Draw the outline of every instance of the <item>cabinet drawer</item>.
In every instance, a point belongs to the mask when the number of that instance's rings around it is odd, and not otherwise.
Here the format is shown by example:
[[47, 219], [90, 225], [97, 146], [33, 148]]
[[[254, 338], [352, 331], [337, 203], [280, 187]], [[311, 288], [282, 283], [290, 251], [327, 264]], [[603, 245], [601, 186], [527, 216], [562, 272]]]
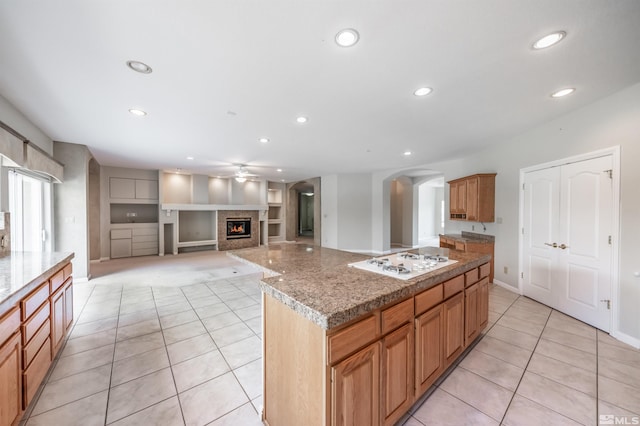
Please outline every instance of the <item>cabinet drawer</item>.
[[73, 264], [69, 263], [63, 268], [64, 274], [64, 278], [65, 280], [72, 275], [72, 265]]
[[131, 239], [132, 237], [132, 230], [130, 229], [112, 229], [111, 232], [111, 240], [120, 239]]
[[23, 368], [28, 367], [34, 358], [37, 353], [45, 342], [50, 336], [50, 322], [48, 319], [40, 328], [36, 333], [29, 343], [24, 346], [23, 351]]
[[411, 322], [414, 316], [413, 303], [413, 299], [411, 298], [395, 305], [382, 311], [381, 320], [381, 331], [383, 335], [395, 329], [404, 323]]
[[131, 239], [133, 244], [152, 243], [157, 244], [158, 240], [158, 236], [149, 235], [145, 235], [147, 236], [135, 236]]
[[132, 231], [132, 235], [135, 236], [155, 236], [157, 239], [158, 233], [158, 229], [156, 228], [134, 228]]
[[19, 329], [20, 325], [20, 311], [17, 306], [12, 309], [0, 319], [0, 347], [12, 336], [15, 331]]
[[479, 275], [478, 277], [479, 272], [479, 268], [474, 268], [464, 274], [465, 278], [465, 286], [467, 287], [475, 283], [479, 280]]
[[464, 275], [460, 275], [443, 283], [444, 289], [444, 300], [455, 294], [463, 290], [464, 288]]
[[49, 294], [49, 286], [48, 282], [44, 282], [38, 289], [33, 292], [28, 296], [21, 301], [22, 315], [22, 319], [23, 321], [27, 319], [36, 312], [41, 305], [48, 300]]
[[419, 315], [426, 311], [432, 307], [439, 303], [443, 300], [443, 284], [441, 283], [415, 296], [415, 315]]
[[30, 366], [25, 371], [23, 375], [24, 401], [24, 406], [25, 408], [31, 401], [48, 370], [51, 362], [51, 348], [48, 338], [35, 356]]
[[62, 269], [59, 271], [51, 277], [50, 282], [50, 292], [51, 294], [55, 292], [64, 282], [64, 269]]
[[34, 315], [21, 326], [22, 330], [23, 345], [25, 345], [34, 337], [36, 333], [45, 322], [49, 319], [50, 313], [50, 308], [49, 303], [44, 303], [41, 307]]
[[488, 263], [481, 265], [479, 268], [480, 278], [482, 278], [486, 277], [490, 275], [490, 263]]
[[466, 246], [465, 242], [457, 241], [455, 241], [455, 248], [456, 250], [465, 251], [466, 247]]
[[353, 352], [354, 352], [375, 339], [379, 334], [379, 319], [375, 316], [371, 316], [363, 320], [340, 331], [333, 335], [328, 337], [328, 360], [330, 364], [333, 364]]
[[158, 250], [157, 245], [152, 248], [143, 248], [133, 249], [131, 255], [134, 256], [158, 255]]

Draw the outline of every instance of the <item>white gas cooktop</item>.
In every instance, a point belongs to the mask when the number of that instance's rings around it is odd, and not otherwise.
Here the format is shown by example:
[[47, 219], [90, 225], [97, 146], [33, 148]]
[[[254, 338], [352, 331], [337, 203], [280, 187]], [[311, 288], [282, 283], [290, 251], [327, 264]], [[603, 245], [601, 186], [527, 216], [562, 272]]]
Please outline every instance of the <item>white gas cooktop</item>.
[[416, 254], [404, 252], [403, 253], [391, 254], [349, 264], [349, 266], [387, 276], [404, 280], [408, 280], [433, 271], [450, 265], [458, 262], [448, 258], [448, 252], [445, 254], [439, 253], [444, 249], [438, 249], [430, 251], [436, 253]]

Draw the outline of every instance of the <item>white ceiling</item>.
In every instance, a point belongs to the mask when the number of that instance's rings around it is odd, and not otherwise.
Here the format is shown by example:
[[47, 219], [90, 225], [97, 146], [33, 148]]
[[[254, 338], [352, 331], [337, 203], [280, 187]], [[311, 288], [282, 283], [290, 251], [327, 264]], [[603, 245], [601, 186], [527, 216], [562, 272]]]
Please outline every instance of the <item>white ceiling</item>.
[[[186, 171], [212, 175], [233, 173], [232, 163], [247, 163], [249, 171], [270, 179], [296, 180], [325, 174], [365, 172], [393, 168], [416, 168], [434, 161], [457, 157], [508, 138], [640, 81], [640, 0], [363, 0], [274, 0], [108, 0], [0, 0], [0, 93], [54, 140], [87, 145], [101, 165]], [[530, 45], [538, 38], [558, 29], [568, 32], [565, 40], [550, 49], [535, 52]], [[362, 38], [354, 48], [340, 48], [333, 41], [338, 29], [357, 28]], [[125, 66], [127, 59], [148, 63], [154, 70], [150, 75], [137, 74]], [[570, 85], [578, 91], [564, 99], [550, 99], [551, 92]], [[433, 86], [433, 94], [420, 99], [411, 93], [420, 86]], [[133, 117], [127, 109], [138, 108], [148, 111], [147, 117]], [[300, 114], [310, 117], [304, 126], [294, 121]], [[257, 142], [260, 137], [271, 138], [268, 144]], [[402, 156], [405, 150], [413, 151], [412, 157]]]

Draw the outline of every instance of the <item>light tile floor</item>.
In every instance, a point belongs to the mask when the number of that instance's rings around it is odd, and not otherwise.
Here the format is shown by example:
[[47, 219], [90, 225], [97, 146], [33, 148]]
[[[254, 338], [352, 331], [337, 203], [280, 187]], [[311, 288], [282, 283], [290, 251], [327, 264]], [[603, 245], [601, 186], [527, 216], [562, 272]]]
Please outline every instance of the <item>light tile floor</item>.
[[[167, 265], [164, 259], [144, 260], [146, 275], [134, 268], [75, 285], [76, 321], [66, 344], [37, 400], [32, 403], [22, 421], [28, 426], [41, 425], [260, 425], [258, 414], [261, 403], [261, 313], [258, 275], [223, 256], [180, 255], [171, 260], [189, 264], [195, 275], [180, 278], [174, 273], [159, 274], [152, 264]], [[630, 425], [640, 412], [640, 352], [589, 326], [540, 304], [493, 285], [490, 292], [490, 323], [481, 340], [433, 389], [429, 397], [414, 409], [403, 425], [554, 425], [575, 424], [598, 425], [599, 415], [626, 416]], [[115, 269], [133, 265], [113, 263]]]

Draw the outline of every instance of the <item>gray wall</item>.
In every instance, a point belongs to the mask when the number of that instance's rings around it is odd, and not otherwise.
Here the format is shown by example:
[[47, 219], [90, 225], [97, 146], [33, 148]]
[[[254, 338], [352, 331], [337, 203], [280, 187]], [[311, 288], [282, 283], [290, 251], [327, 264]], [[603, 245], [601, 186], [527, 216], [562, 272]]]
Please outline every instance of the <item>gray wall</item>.
[[89, 226], [88, 222], [89, 212], [89, 162], [92, 156], [86, 146], [60, 142], [55, 142], [53, 155], [55, 159], [65, 165], [64, 170], [64, 183], [54, 185], [54, 224], [55, 230], [54, 251], [74, 252], [76, 256], [72, 259], [74, 279], [84, 280], [89, 278]]
[[100, 221], [101, 212], [100, 203], [100, 166], [96, 160], [92, 158], [89, 162], [89, 242], [89, 260], [100, 260], [101, 254], [101, 244]]

